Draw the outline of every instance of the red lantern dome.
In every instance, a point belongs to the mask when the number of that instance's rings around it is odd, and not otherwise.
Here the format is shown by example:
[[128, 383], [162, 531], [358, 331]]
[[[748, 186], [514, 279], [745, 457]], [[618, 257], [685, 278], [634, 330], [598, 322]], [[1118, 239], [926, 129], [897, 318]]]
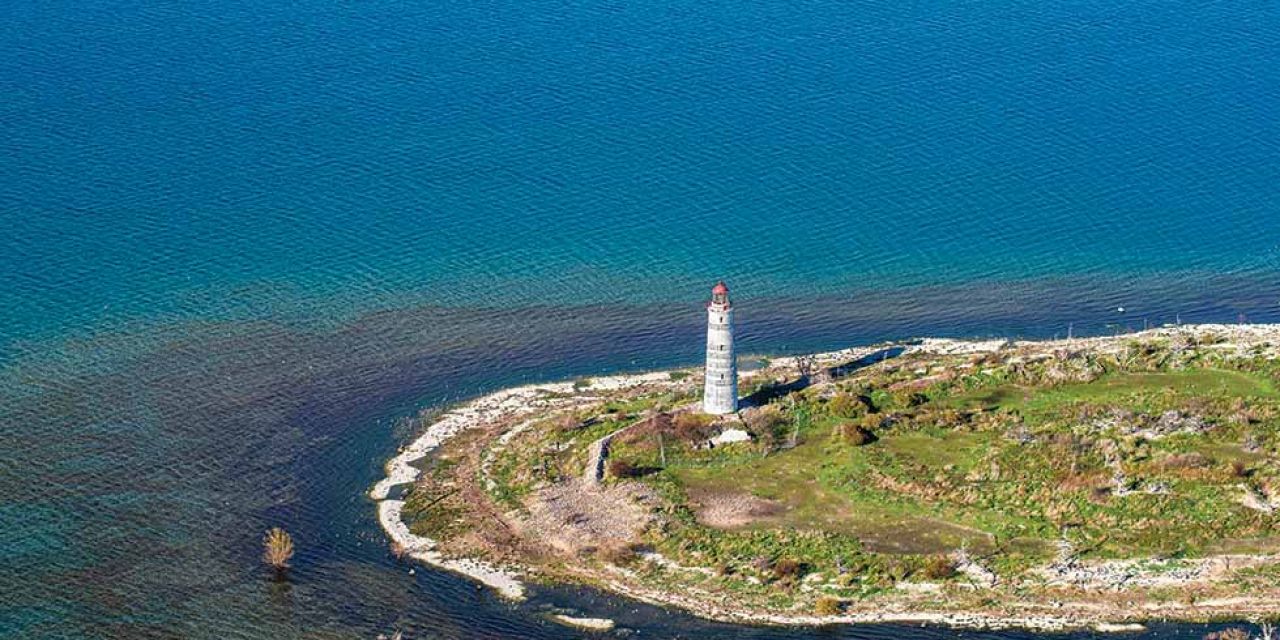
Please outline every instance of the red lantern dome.
[[708, 307], [717, 308], [721, 310], [727, 310], [729, 307], [728, 292], [728, 288], [722, 280], [713, 287], [712, 292], [711, 300], [708, 304]]

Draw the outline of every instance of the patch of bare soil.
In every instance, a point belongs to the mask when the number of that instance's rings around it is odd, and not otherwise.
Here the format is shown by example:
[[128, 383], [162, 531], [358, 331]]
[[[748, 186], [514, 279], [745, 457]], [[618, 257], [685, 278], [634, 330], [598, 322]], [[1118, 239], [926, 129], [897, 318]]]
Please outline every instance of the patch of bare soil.
[[857, 536], [869, 550], [881, 553], [912, 554], [948, 553], [965, 544], [976, 553], [986, 553], [995, 548], [991, 535], [979, 530], [932, 518], [910, 518], [879, 522], [860, 522], [855, 526], [840, 526], [839, 520], [856, 519], [856, 515], [845, 508], [832, 505], [832, 510], [824, 513], [825, 522], [797, 519], [789, 515], [786, 502], [766, 499], [743, 492], [703, 489], [690, 491], [689, 502], [701, 524], [718, 529], [729, 530], [755, 526], [779, 527], [849, 532]]
[[785, 511], [785, 507], [779, 502], [762, 498], [745, 493], [718, 493], [704, 492], [692, 498], [696, 508], [696, 516], [699, 522], [707, 526], [722, 529], [732, 529], [746, 526], [778, 516]]
[[921, 517], [894, 521], [878, 526], [864, 526], [858, 531], [858, 536], [868, 550], [880, 553], [903, 554], [934, 554], [951, 552], [963, 545], [977, 553], [987, 553], [995, 547], [991, 535], [979, 530], [940, 520]]
[[566, 554], [575, 555], [598, 549], [616, 548], [638, 541], [639, 535], [657, 519], [656, 510], [662, 501], [651, 489], [637, 482], [627, 482], [610, 485], [596, 485], [575, 479], [547, 487], [534, 494], [526, 503], [528, 515], [519, 522], [523, 537], [537, 539]]

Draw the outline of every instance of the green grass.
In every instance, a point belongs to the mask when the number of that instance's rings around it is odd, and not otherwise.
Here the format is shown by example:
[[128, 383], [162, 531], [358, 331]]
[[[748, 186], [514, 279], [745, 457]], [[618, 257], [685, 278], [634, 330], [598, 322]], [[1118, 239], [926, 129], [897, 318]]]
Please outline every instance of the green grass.
[[[1110, 483], [1111, 472], [1096, 449], [1074, 460], [1070, 448], [1050, 435], [1071, 432], [1083, 407], [1114, 407], [1154, 416], [1173, 407], [1195, 412], [1222, 409], [1232, 397], [1280, 406], [1276, 385], [1268, 376], [1219, 368], [1196, 368], [1154, 372], [1108, 373], [1091, 382], [1047, 386], [965, 383], [972, 390], [949, 396], [934, 389], [917, 408], [903, 402], [904, 394], [871, 387], [870, 394], [893, 418], [875, 443], [856, 448], [831, 435], [842, 419], [826, 415], [813, 395], [791, 402], [788, 416], [802, 425], [799, 446], [764, 456], [756, 445], [695, 452], [670, 449], [666, 478], [679, 489], [677, 499], [703, 505], [745, 494], [776, 502], [778, 509], [728, 526], [722, 535], [810, 532], [858, 542], [870, 550], [894, 554], [948, 553], [963, 544], [980, 552], [1001, 546], [1003, 566], [1025, 566], [1033, 558], [1045, 559], [1065, 526], [1070, 537], [1099, 556], [1130, 557], [1154, 554], [1198, 554], [1213, 546], [1231, 546], [1230, 540], [1270, 540], [1260, 516], [1238, 505], [1238, 479], [1229, 470], [1231, 461], [1242, 461], [1252, 470], [1266, 467], [1267, 456], [1241, 450], [1242, 428], [1213, 415], [1204, 416], [1215, 425], [1210, 434], [1172, 436], [1158, 441], [1125, 443], [1127, 472], [1139, 493], [1100, 501], [1091, 492]], [[927, 417], [949, 408], [1020, 415], [1040, 435], [1034, 443], [1020, 444], [1005, 435], [1005, 422], [980, 429], [930, 424]], [[1204, 455], [1210, 468], [1166, 469], [1156, 460], [1191, 451]], [[675, 539], [715, 537], [705, 526], [690, 522], [687, 531], [672, 534]], [[1147, 495], [1142, 489], [1161, 483], [1172, 487], [1173, 495]], [[1070, 470], [1084, 478], [1064, 486]]]
[[1280, 396], [1273, 382], [1267, 378], [1242, 372], [1209, 368], [1161, 372], [1108, 374], [1093, 382], [1068, 384], [1054, 387], [1030, 387], [1006, 384], [991, 388], [981, 389], [939, 400], [942, 406], [969, 407], [976, 406], [985, 410], [1006, 409], [1032, 413], [1056, 408], [1066, 404], [1084, 402], [1104, 403], [1128, 400], [1139, 394], [1158, 392], [1170, 392], [1180, 399], [1200, 397], [1252, 397], [1274, 399]]
[[989, 545], [990, 537], [983, 531], [963, 523], [950, 522], [913, 501], [862, 486], [857, 479], [873, 467], [871, 454], [879, 448], [908, 456], [923, 455], [943, 464], [963, 462], [966, 456], [972, 457], [982, 436], [948, 436], [932, 446], [927, 436], [912, 434], [863, 447], [850, 447], [821, 434], [811, 434], [808, 440], [793, 449], [729, 465], [677, 467], [673, 472], [693, 500], [709, 501], [743, 492], [785, 505], [782, 511], [741, 528], [755, 530], [789, 529], [818, 531], [856, 537], [876, 548], [897, 552], [933, 553], [951, 550], [964, 543], [979, 547]]
[[897, 457], [935, 469], [942, 469], [950, 465], [955, 465], [961, 473], [969, 471], [991, 446], [992, 434], [986, 433], [947, 431], [938, 436], [923, 432], [910, 432], [885, 438], [881, 443], [876, 443], [869, 451], [880, 450]]

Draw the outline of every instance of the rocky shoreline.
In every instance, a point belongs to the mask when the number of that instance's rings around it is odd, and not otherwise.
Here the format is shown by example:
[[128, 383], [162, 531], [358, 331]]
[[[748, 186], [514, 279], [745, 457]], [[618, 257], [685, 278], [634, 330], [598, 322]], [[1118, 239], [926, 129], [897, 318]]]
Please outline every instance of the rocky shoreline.
[[[497, 566], [481, 559], [448, 559], [438, 552], [436, 541], [412, 533], [401, 517], [405, 501], [389, 497], [393, 488], [413, 482], [421, 473], [413, 464], [424, 459], [451, 438], [468, 429], [500, 419], [510, 419], [573, 403], [573, 394], [585, 391], [582, 387], [576, 389], [572, 381], [530, 385], [498, 391], [470, 401], [445, 413], [427, 427], [423, 433], [386, 464], [387, 476], [378, 482], [368, 494], [378, 503], [379, 522], [395, 546], [406, 556], [432, 566], [461, 574], [491, 588], [506, 598], [520, 600], [525, 597], [525, 588], [520, 579], [521, 571]], [[667, 371], [647, 374], [615, 376], [595, 379], [586, 389], [613, 390], [670, 379]], [[519, 425], [507, 434], [518, 432]]]
[[[502, 596], [516, 601], [527, 596], [523, 577], [533, 572], [517, 563], [500, 566], [488, 560], [444, 557], [432, 539], [413, 534], [401, 517], [405, 501], [391, 497], [393, 488], [416, 481], [421, 473], [416, 465], [452, 438], [481, 426], [510, 425], [499, 439], [514, 435], [547, 411], [600, 400], [603, 393], [641, 387], [675, 386], [678, 379], [670, 370], [639, 374], [602, 377], [586, 381], [538, 384], [506, 389], [469, 401], [441, 415], [385, 466], [387, 474], [368, 494], [376, 501], [380, 524], [396, 547], [419, 562], [461, 574], [493, 589]], [[1100, 606], [1097, 613], [1085, 614], [1089, 607], [1070, 607], [1064, 614], [1035, 612], [1020, 616], [996, 611], [953, 612], [907, 611], [858, 612], [831, 616], [768, 614], [744, 610], [723, 601], [716, 605], [702, 598], [655, 590], [626, 579], [624, 570], [613, 576], [571, 569], [567, 572], [591, 584], [633, 599], [664, 606], [673, 606], [710, 619], [756, 624], [813, 625], [872, 623], [911, 623], [973, 628], [1020, 628], [1043, 631], [1058, 631], [1071, 628], [1093, 628], [1100, 631], [1131, 631], [1142, 628], [1134, 620], [1161, 618], [1252, 617], [1276, 608], [1272, 602], [1233, 601], [1203, 602], [1194, 607], [1173, 601], [1158, 609], [1135, 610], [1117, 618]], [[990, 352], [1016, 344], [1102, 349], [1141, 336], [1161, 337], [1179, 331], [1211, 332], [1225, 336], [1228, 343], [1280, 342], [1280, 325], [1199, 325], [1192, 327], [1166, 327], [1118, 337], [1082, 338], [1053, 342], [974, 341], [935, 339], [914, 340], [905, 347], [910, 351], [947, 355]], [[879, 345], [844, 350], [811, 356], [819, 363], [846, 362], [886, 348]], [[1275, 561], [1271, 556], [1231, 557], [1230, 562]], [[1073, 581], [1085, 580], [1090, 570], [1074, 567]], [[794, 366], [795, 358], [777, 358], [772, 366]], [[1047, 603], [1041, 610], [1053, 610], [1063, 603]], [[1203, 565], [1221, 561], [1205, 558]], [[1103, 574], [1115, 568], [1099, 567]]]

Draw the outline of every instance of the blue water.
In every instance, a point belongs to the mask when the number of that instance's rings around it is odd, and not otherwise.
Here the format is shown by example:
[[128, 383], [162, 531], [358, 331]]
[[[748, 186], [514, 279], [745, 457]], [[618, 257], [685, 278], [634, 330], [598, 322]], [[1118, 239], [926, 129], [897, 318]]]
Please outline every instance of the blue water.
[[[986, 2], [982, 3], [448, 2], [2, 2], [0, 7], [0, 463], [0, 637], [370, 637], [402, 626], [424, 636], [565, 637], [538, 617], [539, 606], [589, 604], [627, 618], [634, 605], [582, 592], [548, 590], [529, 607], [507, 607], [449, 576], [399, 567], [388, 558], [362, 492], [410, 429], [393, 425], [418, 410], [514, 382], [697, 361], [700, 302], [717, 277], [732, 284], [747, 351], [790, 351], [925, 334], [1045, 336], [1118, 331], [1166, 321], [1280, 321], [1280, 7], [1267, 3]], [[303, 543], [293, 585], [285, 592], [265, 583], [254, 557], [261, 528], [286, 523]], [[741, 630], [641, 608], [625, 621], [652, 636], [801, 637], [800, 632]], [[901, 637], [903, 628], [842, 630], [843, 637]]]

